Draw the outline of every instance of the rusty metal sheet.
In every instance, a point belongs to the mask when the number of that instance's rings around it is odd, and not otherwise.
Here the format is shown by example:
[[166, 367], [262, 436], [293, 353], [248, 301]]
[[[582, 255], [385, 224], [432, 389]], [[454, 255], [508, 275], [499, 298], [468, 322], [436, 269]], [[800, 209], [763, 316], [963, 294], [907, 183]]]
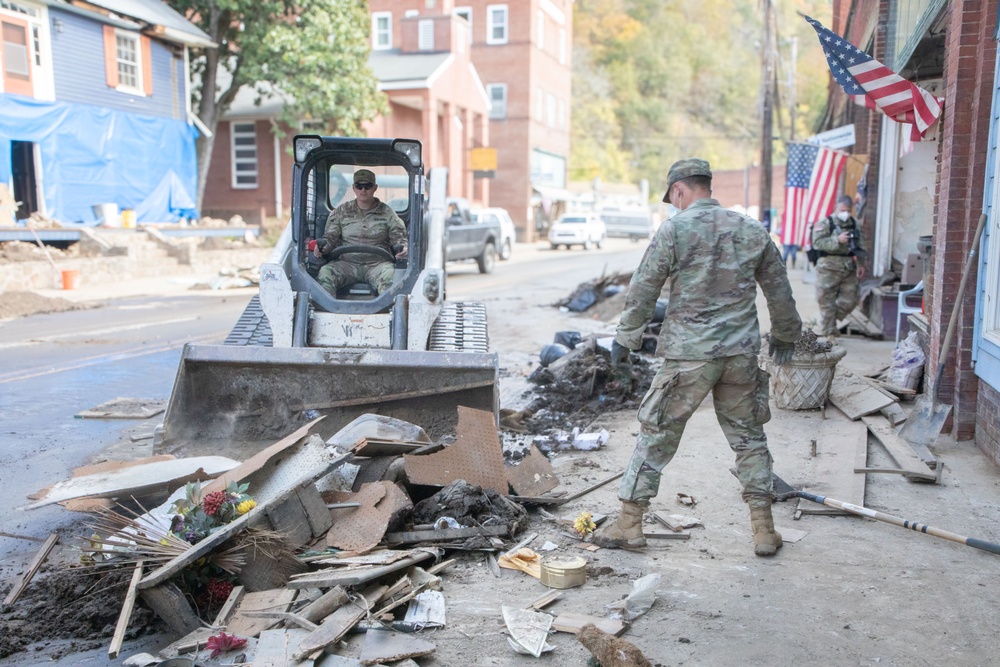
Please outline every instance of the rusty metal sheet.
[[515, 494], [522, 496], [539, 496], [553, 489], [559, 485], [559, 481], [548, 458], [532, 444], [529, 448], [525, 457], [516, 465], [505, 465], [508, 480]]
[[406, 476], [411, 483], [435, 486], [445, 486], [459, 479], [484, 488], [491, 488], [502, 494], [507, 495], [507, 476], [495, 417], [492, 412], [458, 406], [457, 438], [455, 443], [436, 453], [425, 455], [404, 455]]

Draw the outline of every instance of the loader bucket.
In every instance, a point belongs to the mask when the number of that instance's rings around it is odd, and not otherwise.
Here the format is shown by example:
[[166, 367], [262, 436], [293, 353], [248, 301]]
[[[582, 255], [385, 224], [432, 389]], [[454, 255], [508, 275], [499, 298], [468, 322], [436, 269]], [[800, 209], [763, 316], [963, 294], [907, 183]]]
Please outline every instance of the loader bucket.
[[497, 385], [498, 363], [496, 354], [459, 352], [436, 352], [378, 349], [284, 348], [186, 344], [163, 423], [163, 443], [166, 451], [206, 450], [244, 456], [288, 434], [318, 413], [326, 415], [320, 433], [327, 438], [362, 413], [374, 413], [404, 419], [423, 427], [433, 438], [454, 431], [459, 405], [497, 412]]

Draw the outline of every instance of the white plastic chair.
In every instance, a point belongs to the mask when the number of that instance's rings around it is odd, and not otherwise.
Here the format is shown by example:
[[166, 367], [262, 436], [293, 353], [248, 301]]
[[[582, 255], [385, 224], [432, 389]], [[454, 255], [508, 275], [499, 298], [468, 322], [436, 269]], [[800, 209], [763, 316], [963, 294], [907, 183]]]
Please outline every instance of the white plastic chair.
[[909, 290], [903, 290], [898, 293], [896, 333], [895, 342], [899, 343], [901, 322], [903, 314], [921, 313], [922, 306], [909, 306], [906, 302], [907, 297], [911, 295], [922, 294], [923, 288], [922, 280]]

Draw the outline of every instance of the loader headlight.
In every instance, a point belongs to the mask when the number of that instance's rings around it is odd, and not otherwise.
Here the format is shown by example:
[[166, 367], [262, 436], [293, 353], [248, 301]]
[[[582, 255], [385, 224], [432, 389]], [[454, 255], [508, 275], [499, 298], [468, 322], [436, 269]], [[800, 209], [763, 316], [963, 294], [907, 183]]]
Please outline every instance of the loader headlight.
[[316, 136], [297, 136], [294, 141], [294, 153], [296, 162], [300, 163], [304, 162], [310, 152], [322, 145], [322, 141], [320, 137]]
[[440, 294], [440, 281], [438, 275], [435, 273], [430, 273], [425, 277], [423, 285], [423, 293], [425, 298], [432, 303], [436, 302]]
[[419, 141], [396, 141], [393, 145], [393, 149], [404, 154], [412, 166], [417, 167], [421, 166], [421, 145]]

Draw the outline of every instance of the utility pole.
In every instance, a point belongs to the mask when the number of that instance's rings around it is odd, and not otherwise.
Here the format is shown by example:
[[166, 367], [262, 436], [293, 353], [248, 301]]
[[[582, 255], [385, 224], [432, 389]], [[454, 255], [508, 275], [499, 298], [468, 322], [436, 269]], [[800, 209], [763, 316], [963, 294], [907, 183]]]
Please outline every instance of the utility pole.
[[762, 222], [770, 208], [772, 185], [773, 100], [775, 72], [774, 68], [775, 38], [773, 30], [773, 0], [763, 0], [763, 23], [764, 31], [761, 80], [762, 114], [760, 194], [759, 216]]
[[791, 56], [790, 71], [789, 94], [790, 134], [790, 141], [794, 142], [795, 138], [796, 106], [796, 89], [797, 67], [797, 36], [791, 36]]

